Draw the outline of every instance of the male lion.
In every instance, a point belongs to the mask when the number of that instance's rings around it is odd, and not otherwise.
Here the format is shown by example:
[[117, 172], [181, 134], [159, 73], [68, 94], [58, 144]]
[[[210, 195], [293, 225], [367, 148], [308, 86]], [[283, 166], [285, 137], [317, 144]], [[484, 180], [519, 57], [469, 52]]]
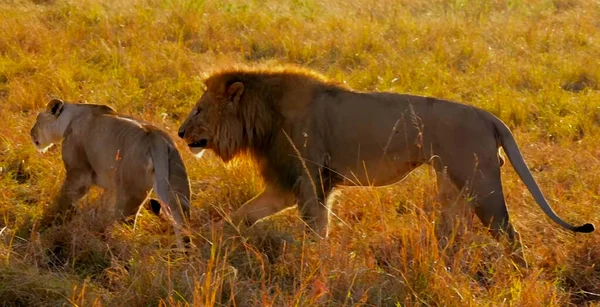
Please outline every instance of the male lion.
[[[87, 193], [91, 185], [96, 185], [113, 194], [116, 201], [115, 219], [124, 220], [129, 217], [135, 215], [153, 187], [160, 200], [166, 205], [165, 209], [173, 222], [178, 246], [182, 248], [180, 233], [189, 214], [190, 189], [186, 169], [173, 141], [166, 133], [155, 127], [117, 114], [112, 108], [103, 105], [66, 103], [58, 99], [53, 99], [48, 104], [45, 111], [40, 112], [31, 131], [32, 141], [38, 151], [44, 152], [54, 144], [62, 142], [62, 157], [66, 170], [66, 177], [52, 209], [47, 211], [41, 223], [42, 227], [46, 226], [68, 211], [72, 211], [72, 206]], [[153, 213], [159, 213], [160, 205], [152, 199], [151, 204]]]
[[420, 165], [431, 164], [438, 174], [438, 183], [446, 178], [457, 188], [467, 194], [465, 199], [481, 221], [497, 239], [502, 232], [506, 235], [518, 259], [523, 257], [518, 234], [510, 223], [501, 184], [500, 167], [503, 161], [499, 154], [499, 147], [503, 147], [512, 164], [542, 210], [554, 221], [565, 228], [575, 232], [593, 232], [593, 224], [574, 227], [557, 216], [546, 201], [527, 167], [511, 133], [504, 123], [488, 112], [475, 107], [435, 98], [380, 92], [357, 92], [329, 82], [315, 73], [298, 69], [289, 68], [274, 70], [248, 69], [232, 69], [213, 74], [205, 80], [207, 89], [180, 128], [178, 134], [187, 142], [191, 152], [198, 153], [205, 149], [211, 149], [226, 162], [242, 152], [256, 159], [266, 186], [265, 190], [230, 216], [233, 223], [251, 224], [297, 203], [302, 217], [307, 224], [320, 235], [327, 236], [328, 216], [326, 200], [333, 187], [340, 185], [363, 186], [383, 186], [399, 181]]

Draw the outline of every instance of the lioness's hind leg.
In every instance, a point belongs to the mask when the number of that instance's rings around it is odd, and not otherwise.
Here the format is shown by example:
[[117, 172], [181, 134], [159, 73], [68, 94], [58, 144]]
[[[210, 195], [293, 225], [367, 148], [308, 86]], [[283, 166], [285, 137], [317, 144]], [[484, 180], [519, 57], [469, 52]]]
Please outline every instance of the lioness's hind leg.
[[[149, 191], [134, 191], [121, 188], [117, 192], [114, 216], [116, 220], [119, 220], [123, 222], [127, 222], [128, 218], [135, 215], [138, 211], [143, 202], [147, 197]], [[133, 221], [128, 221], [135, 223], [135, 218]]]
[[161, 205], [159, 201], [153, 198], [150, 198], [145, 204], [145, 208], [149, 211], [153, 213], [154, 215], [159, 216], [160, 214], [161, 209]]
[[169, 205], [169, 213], [173, 226], [176, 238], [177, 245], [179, 249], [184, 249], [190, 246], [191, 241], [189, 236], [184, 233], [187, 228], [187, 222], [189, 221], [190, 215], [189, 194], [185, 195], [180, 194], [173, 190], [170, 197], [168, 207]]

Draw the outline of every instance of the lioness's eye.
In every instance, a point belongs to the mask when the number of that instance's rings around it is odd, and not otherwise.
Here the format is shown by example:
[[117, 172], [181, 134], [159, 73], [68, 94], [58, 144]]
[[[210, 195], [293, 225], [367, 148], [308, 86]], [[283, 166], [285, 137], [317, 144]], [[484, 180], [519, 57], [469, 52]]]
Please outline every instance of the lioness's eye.
[[196, 115], [200, 114], [201, 110], [201, 108], [196, 108], [196, 111], [194, 115]]

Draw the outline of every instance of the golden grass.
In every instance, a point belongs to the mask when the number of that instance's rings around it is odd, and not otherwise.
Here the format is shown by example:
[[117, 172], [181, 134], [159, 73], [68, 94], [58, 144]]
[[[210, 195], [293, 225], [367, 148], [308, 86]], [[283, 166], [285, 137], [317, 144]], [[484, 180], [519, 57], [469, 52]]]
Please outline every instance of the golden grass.
[[437, 217], [422, 210], [436, 205], [434, 176], [425, 167], [398, 185], [383, 189], [344, 189], [334, 209], [330, 241], [319, 246], [303, 236], [302, 225], [294, 211], [285, 212], [256, 225], [242, 236], [213, 227], [220, 214], [233, 211], [260, 190], [261, 182], [250, 162], [242, 161], [226, 166], [213, 157], [195, 160], [178, 140], [192, 181], [193, 196], [192, 225], [196, 232], [199, 248], [186, 257], [172, 252], [169, 223], [143, 212], [136, 230], [117, 223], [104, 232], [98, 226], [104, 209], [95, 192], [83, 200], [79, 214], [67, 225], [55, 227], [37, 237], [28, 230], [58, 190], [64, 172], [57, 147], [43, 157], [35, 151], [27, 135], [37, 112], [52, 97], [107, 104], [126, 114], [135, 115], [170, 130], [172, 134], [202, 92], [201, 79], [208, 72], [234, 64], [299, 64], [359, 90], [387, 90], [437, 96], [479, 106], [499, 116], [512, 128], [531, 169], [554, 209], [568, 221], [600, 223], [597, 204], [600, 191], [600, 60], [600, 4], [592, 0], [473, 1], [469, 0], [332, 1], [110, 0], [6, 0], [0, 3], [0, 204], [2, 223], [0, 247], [0, 303], [9, 306], [128, 306], [297, 305], [347, 306], [351, 305], [528, 306], [598, 305], [600, 298], [600, 242], [598, 234], [574, 235], [565, 232], [545, 218], [509, 164], [503, 168], [503, 181], [511, 218], [523, 239], [532, 270], [521, 272], [506, 258], [503, 245], [493, 240], [478, 224], [446, 250], [439, 250], [432, 226]]

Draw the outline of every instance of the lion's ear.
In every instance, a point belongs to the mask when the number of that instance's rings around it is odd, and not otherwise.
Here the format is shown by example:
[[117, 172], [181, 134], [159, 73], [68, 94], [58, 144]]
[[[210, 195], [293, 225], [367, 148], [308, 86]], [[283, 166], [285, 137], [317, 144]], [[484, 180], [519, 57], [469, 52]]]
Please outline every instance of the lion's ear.
[[239, 101], [242, 94], [244, 90], [244, 86], [242, 82], [235, 82], [229, 86], [226, 92], [229, 99], [232, 103], [237, 104]]
[[64, 106], [64, 102], [62, 100], [58, 99], [53, 99], [47, 104], [46, 108], [50, 113], [56, 116], [58, 116], [62, 111]]

